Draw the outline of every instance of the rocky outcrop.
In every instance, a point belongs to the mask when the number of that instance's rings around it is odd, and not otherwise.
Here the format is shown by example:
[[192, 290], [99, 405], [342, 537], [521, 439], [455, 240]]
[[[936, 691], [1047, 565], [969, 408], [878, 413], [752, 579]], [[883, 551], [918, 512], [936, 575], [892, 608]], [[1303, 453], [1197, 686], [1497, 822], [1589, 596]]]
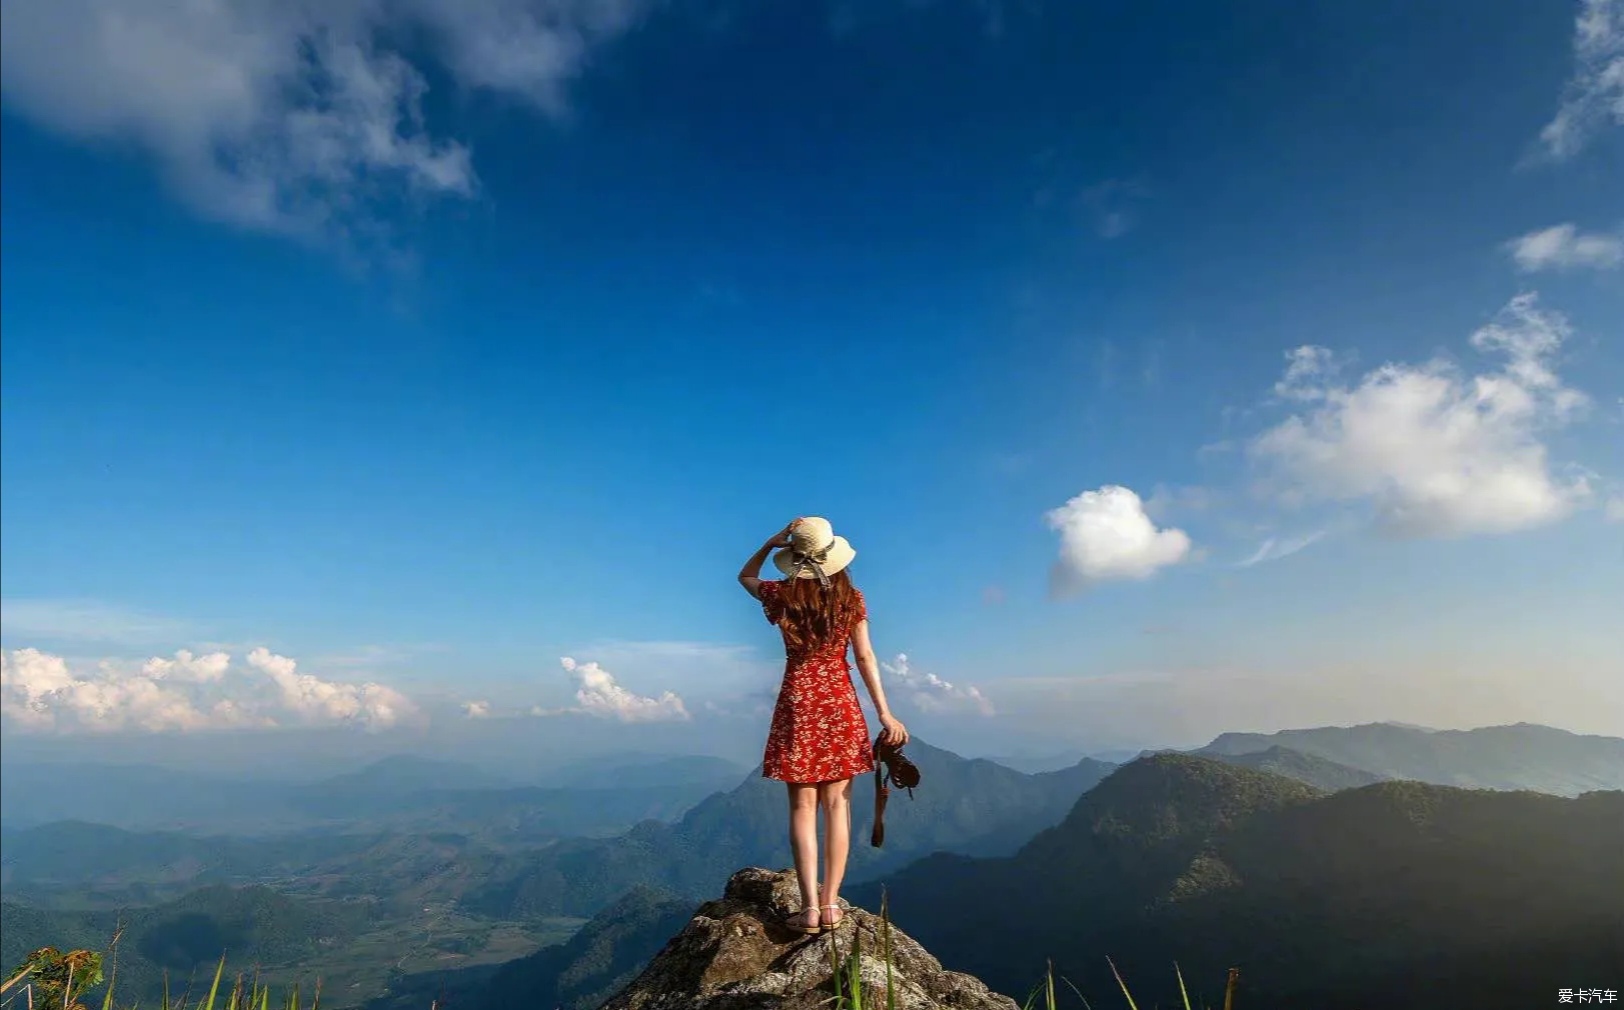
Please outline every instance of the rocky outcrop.
[[[863, 909], [843, 905], [847, 918], [839, 929], [813, 937], [801, 936], [781, 924], [801, 906], [794, 874], [751, 867], [733, 875], [721, 899], [706, 903], [633, 982], [603, 1006], [607, 1010], [822, 1010], [837, 996], [835, 964], [847, 965], [858, 951], [864, 1005], [887, 1006], [886, 936], [879, 916]], [[916, 942], [891, 925], [889, 929], [889, 983], [897, 1010], [1017, 1010], [1013, 1000], [991, 992], [974, 977], [948, 971]]]

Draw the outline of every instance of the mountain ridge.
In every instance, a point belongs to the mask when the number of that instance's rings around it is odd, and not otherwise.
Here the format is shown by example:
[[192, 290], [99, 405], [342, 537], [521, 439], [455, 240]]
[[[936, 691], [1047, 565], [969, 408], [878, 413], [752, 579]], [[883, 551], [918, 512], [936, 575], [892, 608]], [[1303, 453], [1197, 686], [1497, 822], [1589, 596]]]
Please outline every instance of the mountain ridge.
[[[1624, 922], [1606, 896], [1624, 892], [1624, 792], [1599, 791], [1569, 798], [1528, 791], [1471, 790], [1411, 781], [1386, 781], [1330, 793], [1282, 776], [1193, 755], [1156, 754], [1125, 765], [1079, 801], [1072, 813], [1010, 857], [990, 861], [937, 854], [885, 878], [896, 920], [943, 960], [1008, 993], [1043, 968], [1044, 957], [1091, 991], [1108, 991], [1107, 954], [1130, 975], [1157, 978], [1160, 960], [1177, 956], [1187, 978], [1213, 978], [1239, 963], [1254, 1005], [1312, 1005], [1330, 1010], [1376, 1005], [1398, 1009], [1429, 1005], [1406, 989], [1408, 975], [1425, 964], [1490, 1006], [1497, 994], [1550, 995], [1491, 951], [1548, 949], [1547, 936], [1563, 936], [1568, 947], [1550, 954], [1552, 972], [1596, 973], [1624, 947]], [[852, 888], [853, 901], [876, 901], [876, 883]], [[954, 911], [977, 908], [973, 922]]]
[[[759, 768], [734, 790], [707, 797], [674, 823], [644, 822], [611, 840], [569, 840], [535, 855], [533, 869], [472, 893], [467, 907], [482, 914], [516, 918], [547, 914], [593, 915], [629, 887], [644, 883], [692, 898], [715, 892], [738, 866], [788, 862], [787, 807], [783, 784], [760, 777]], [[872, 788], [864, 778], [854, 784], [853, 845], [849, 872], [854, 880], [939, 848], [993, 855], [1012, 850], [1040, 829], [1059, 820], [1082, 793], [1110, 771], [1111, 766], [1087, 758], [1071, 768], [1031, 777], [985, 759], [968, 759], [914, 739], [907, 750], [925, 778], [913, 799], [893, 799], [887, 810], [887, 847], [879, 851], [865, 844]]]
[[1579, 733], [1527, 722], [1462, 730], [1431, 730], [1386, 723], [1291, 729], [1266, 734], [1232, 732], [1220, 734], [1206, 745], [1191, 752], [1203, 756], [1242, 756], [1278, 746], [1388, 778], [1402, 778], [1467, 788], [1529, 789], [1572, 797], [1596, 789], [1624, 789], [1624, 738]]

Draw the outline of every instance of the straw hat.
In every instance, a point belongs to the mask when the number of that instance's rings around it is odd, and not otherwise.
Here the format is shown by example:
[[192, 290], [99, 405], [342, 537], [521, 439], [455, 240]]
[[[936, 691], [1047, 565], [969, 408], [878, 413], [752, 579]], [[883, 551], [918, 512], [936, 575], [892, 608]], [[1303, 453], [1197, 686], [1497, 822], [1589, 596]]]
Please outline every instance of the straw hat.
[[808, 517], [800, 520], [791, 531], [789, 546], [777, 552], [772, 559], [775, 566], [789, 578], [816, 578], [826, 585], [827, 577], [841, 571], [851, 563], [856, 553], [845, 538], [835, 535], [829, 522], [821, 517]]

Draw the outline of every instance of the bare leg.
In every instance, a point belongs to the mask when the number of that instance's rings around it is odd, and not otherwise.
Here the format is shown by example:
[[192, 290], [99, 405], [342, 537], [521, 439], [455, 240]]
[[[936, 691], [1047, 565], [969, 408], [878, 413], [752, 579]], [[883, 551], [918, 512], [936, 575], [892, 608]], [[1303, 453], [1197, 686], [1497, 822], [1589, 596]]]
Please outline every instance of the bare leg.
[[825, 816], [825, 853], [823, 890], [818, 903], [822, 908], [825, 926], [837, 921], [843, 914], [829, 907], [838, 907], [838, 897], [846, 868], [850, 845], [850, 803], [852, 780], [848, 779], [822, 783], [818, 787], [818, 797]]
[[817, 843], [817, 822], [819, 787], [811, 784], [789, 783], [788, 788], [790, 808], [790, 836], [792, 851], [803, 903], [803, 913], [796, 921], [808, 926], [818, 926]]

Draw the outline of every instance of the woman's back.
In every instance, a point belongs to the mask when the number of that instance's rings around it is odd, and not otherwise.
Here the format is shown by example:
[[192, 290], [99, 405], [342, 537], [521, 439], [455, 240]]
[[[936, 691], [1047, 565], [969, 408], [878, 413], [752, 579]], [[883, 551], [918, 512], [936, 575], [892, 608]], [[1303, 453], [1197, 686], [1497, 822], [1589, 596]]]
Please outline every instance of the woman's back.
[[793, 660], [811, 656], [844, 658], [854, 629], [867, 618], [866, 600], [843, 570], [829, 577], [826, 586], [815, 580], [794, 579], [760, 583], [759, 591], [766, 620], [780, 628], [787, 657]]

